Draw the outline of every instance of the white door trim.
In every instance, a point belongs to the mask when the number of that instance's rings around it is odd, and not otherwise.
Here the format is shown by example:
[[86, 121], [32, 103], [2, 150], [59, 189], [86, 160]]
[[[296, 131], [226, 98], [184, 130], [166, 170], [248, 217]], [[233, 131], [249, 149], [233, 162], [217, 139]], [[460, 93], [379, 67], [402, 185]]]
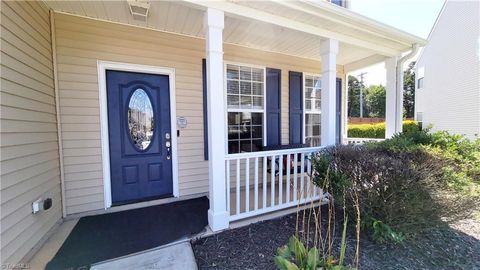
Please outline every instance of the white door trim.
[[104, 188], [104, 208], [106, 209], [112, 206], [111, 182], [110, 173], [109, 137], [108, 126], [108, 106], [107, 99], [106, 76], [106, 71], [109, 70], [125, 71], [154, 74], [169, 75], [171, 128], [172, 148], [172, 170], [173, 194], [174, 198], [179, 196], [178, 177], [177, 141], [176, 130], [176, 122], [175, 77], [175, 69], [173, 68], [162, 67], [113, 62], [97, 60], [97, 66], [99, 89], [100, 115], [101, 135], [102, 157], [103, 180]]

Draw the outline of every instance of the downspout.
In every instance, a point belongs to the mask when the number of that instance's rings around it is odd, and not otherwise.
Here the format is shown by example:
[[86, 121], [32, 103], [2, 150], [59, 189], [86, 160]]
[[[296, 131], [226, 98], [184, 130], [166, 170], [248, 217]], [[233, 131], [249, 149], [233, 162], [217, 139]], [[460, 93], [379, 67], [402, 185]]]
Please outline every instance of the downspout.
[[395, 133], [399, 133], [402, 132], [403, 126], [403, 90], [404, 86], [403, 77], [403, 65], [405, 61], [416, 55], [419, 49], [419, 44], [412, 44], [412, 50], [406, 55], [397, 60], [396, 67], [396, 94], [395, 117]]
[[58, 146], [60, 177], [61, 196], [62, 214], [63, 218], [67, 217], [66, 216], [65, 185], [64, 168], [63, 145], [61, 122], [60, 111], [60, 105], [59, 103], [60, 99], [59, 95], [58, 78], [56, 47], [55, 23], [54, 16], [54, 12], [51, 8], [49, 12], [50, 17], [51, 43], [53, 72], [55, 100], [56, 112], [57, 132]]

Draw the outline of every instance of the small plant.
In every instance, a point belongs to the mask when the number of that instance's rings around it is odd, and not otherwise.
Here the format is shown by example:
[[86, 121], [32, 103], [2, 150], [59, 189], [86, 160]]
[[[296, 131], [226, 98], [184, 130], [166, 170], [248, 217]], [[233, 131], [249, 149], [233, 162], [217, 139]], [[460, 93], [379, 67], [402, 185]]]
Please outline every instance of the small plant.
[[340, 257], [338, 261], [331, 255], [324, 258], [321, 257], [318, 247], [313, 247], [307, 250], [302, 242], [297, 237], [293, 236], [290, 239], [288, 244], [277, 249], [277, 255], [274, 259], [275, 263], [280, 270], [314, 270], [318, 269], [331, 270], [354, 270], [355, 268], [344, 266], [346, 245], [346, 238], [347, 220], [345, 220], [343, 228], [340, 250]]
[[396, 232], [388, 225], [379, 220], [373, 220], [371, 225], [373, 230], [372, 237], [374, 241], [380, 244], [383, 244], [388, 242], [391, 243], [396, 244], [400, 243], [405, 240], [405, 236], [404, 234], [400, 232]]
[[[347, 228], [348, 220], [348, 216], [343, 206], [343, 227], [339, 251], [338, 259], [333, 255], [337, 253], [335, 243], [337, 239], [338, 228], [336, 220], [336, 210], [334, 201], [332, 197], [328, 195], [324, 206], [321, 199], [318, 203], [311, 200], [310, 207], [300, 210], [300, 203], [297, 204], [297, 216], [294, 235], [290, 237], [288, 244], [277, 249], [277, 253], [274, 259], [276, 266], [281, 270], [315, 270], [319, 269], [326, 270], [352, 270], [358, 268], [359, 262], [360, 225], [361, 223], [359, 210], [356, 213], [356, 248], [352, 263], [357, 268], [346, 265]], [[317, 158], [311, 159], [322, 172], [317, 174], [316, 181], [322, 188], [324, 192], [328, 193], [332, 191], [332, 187], [339, 189], [345, 189], [340, 185], [336, 184], [337, 181], [347, 181], [346, 177], [331, 171], [329, 166], [331, 160], [317, 156]], [[308, 185], [307, 189], [302, 188], [297, 190], [297, 197], [301, 197], [303, 192], [309, 192], [309, 189], [313, 189], [314, 185]], [[352, 193], [353, 197], [357, 197], [357, 193]]]

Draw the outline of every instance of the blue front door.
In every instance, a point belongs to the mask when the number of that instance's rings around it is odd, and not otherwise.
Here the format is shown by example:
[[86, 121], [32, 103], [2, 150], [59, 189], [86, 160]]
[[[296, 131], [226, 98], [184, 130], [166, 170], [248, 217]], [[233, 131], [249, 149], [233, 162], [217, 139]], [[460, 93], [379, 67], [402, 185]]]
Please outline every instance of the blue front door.
[[112, 202], [115, 205], [164, 197], [172, 195], [173, 186], [172, 181], [171, 133], [169, 79], [167, 75], [160, 75], [115, 71], [106, 71], [107, 90], [111, 180]]

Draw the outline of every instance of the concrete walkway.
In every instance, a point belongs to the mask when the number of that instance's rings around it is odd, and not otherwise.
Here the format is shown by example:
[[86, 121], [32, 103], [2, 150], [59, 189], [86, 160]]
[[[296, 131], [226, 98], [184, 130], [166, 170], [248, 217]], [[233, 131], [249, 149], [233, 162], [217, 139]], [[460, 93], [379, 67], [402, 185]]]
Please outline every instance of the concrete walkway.
[[183, 242], [170, 244], [161, 248], [141, 252], [92, 265], [91, 270], [101, 270], [124, 269], [146, 270], [149, 269], [173, 269], [192, 270], [196, 270], [197, 266], [192, 248], [188, 240]]

